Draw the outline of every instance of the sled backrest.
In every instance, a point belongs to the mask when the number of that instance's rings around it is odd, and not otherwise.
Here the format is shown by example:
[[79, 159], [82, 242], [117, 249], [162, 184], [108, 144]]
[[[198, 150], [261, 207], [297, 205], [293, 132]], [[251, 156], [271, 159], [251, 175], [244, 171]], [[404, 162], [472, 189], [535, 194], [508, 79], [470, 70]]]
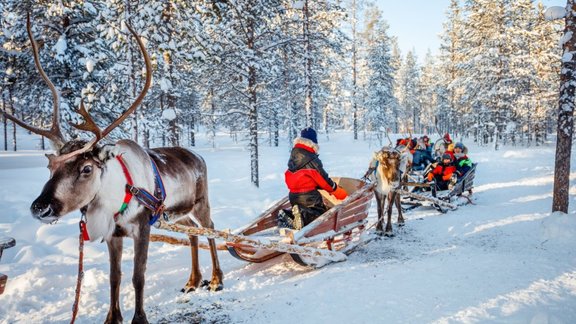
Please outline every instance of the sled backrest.
[[454, 187], [451, 191], [449, 196], [454, 196], [459, 195], [473, 188], [473, 182], [474, 180], [477, 163], [473, 163], [472, 166], [464, 176], [460, 179], [458, 181]]
[[[349, 196], [358, 196], [351, 200], [347, 198], [342, 206], [343, 201], [336, 200], [327, 193], [320, 189], [320, 191], [329, 210], [302, 229], [299, 237], [310, 237], [331, 231], [338, 231], [342, 228], [351, 224], [355, 224], [362, 221], [368, 216], [368, 212], [373, 196], [373, 185], [368, 189], [366, 183], [360, 180], [351, 178], [332, 178], [337, 184], [345, 189]], [[362, 193], [357, 195], [361, 189]]]

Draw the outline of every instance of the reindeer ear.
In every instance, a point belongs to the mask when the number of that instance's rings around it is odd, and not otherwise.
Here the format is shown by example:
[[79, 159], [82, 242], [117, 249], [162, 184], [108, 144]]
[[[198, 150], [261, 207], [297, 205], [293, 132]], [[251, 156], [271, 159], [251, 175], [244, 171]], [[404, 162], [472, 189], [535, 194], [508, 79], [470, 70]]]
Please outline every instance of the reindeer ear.
[[114, 158], [119, 155], [120, 155], [120, 153], [117, 146], [113, 144], [107, 144], [99, 148], [99, 152], [96, 155], [99, 161], [103, 163], [105, 163], [109, 160]]

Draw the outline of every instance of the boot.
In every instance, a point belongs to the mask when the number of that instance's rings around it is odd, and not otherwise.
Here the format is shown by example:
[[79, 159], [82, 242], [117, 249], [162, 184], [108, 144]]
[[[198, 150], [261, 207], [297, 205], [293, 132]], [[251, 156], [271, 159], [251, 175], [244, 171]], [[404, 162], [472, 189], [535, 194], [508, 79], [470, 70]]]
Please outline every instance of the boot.
[[282, 209], [278, 213], [277, 227], [280, 228], [286, 228], [293, 229], [294, 227], [294, 222], [292, 218], [288, 215], [287, 211], [286, 211]]
[[298, 205], [294, 205], [292, 208], [292, 212], [294, 217], [293, 222], [293, 227], [295, 230], [299, 230], [303, 228], [304, 225], [303, 222], [302, 216], [299, 209]]

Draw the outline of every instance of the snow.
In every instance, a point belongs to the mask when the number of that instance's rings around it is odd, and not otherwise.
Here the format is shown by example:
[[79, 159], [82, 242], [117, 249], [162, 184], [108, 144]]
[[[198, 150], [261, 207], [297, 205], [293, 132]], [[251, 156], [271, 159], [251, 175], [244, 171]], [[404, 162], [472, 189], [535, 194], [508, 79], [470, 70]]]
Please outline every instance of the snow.
[[87, 60], [86, 58], [86, 68], [89, 73], [93, 72], [94, 68], [94, 64], [95, 64], [94, 60], [92, 58], [88, 58]]
[[[235, 259], [226, 252], [218, 252], [225, 277], [225, 290], [215, 293], [200, 291], [184, 295], [178, 292], [187, 279], [190, 263], [188, 248], [151, 243], [147, 273], [145, 306], [150, 323], [320, 323], [576, 323], [576, 243], [575, 186], [570, 187], [570, 214], [551, 213], [555, 143], [530, 148], [502, 146], [499, 151], [477, 145], [464, 138], [472, 160], [479, 163], [475, 182], [474, 205], [466, 205], [445, 214], [426, 208], [408, 211], [404, 228], [394, 227], [395, 236], [371, 242], [351, 254], [346, 261], [315, 269], [298, 266], [288, 257], [280, 257], [261, 264], [250, 264]], [[29, 207], [49, 176], [43, 152], [35, 151], [37, 140], [19, 143], [26, 152], [0, 152], [0, 236], [16, 237], [17, 245], [5, 251], [0, 264], [0, 272], [10, 276], [5, 293], [0, 296], [0, 323], [66, 323], [70, 320], [77, 270], [78, 212], [69, 215], [56, 225], [42, 225], [30, 216]], [[284, 139], [280, 147], [259, 147], [261, 184], [259, 189], [250, 185], [250, 160], [243, 143], [234, 144], [227, 133], [218, 133], [218, 149], [213, 149], [205, 135], [197, 134], [201, 146], [194, 149], [207, 161], [213, 219], [217, 229], [235, 229], [245, 225], [286, 193], [283, 177], [290, 144]], [[104, 322], [109, 301], [107, 250], [105, 244], [87, 243], [85, 249], [85, 276], [77, 323]], [[351, 132], [330, 134], [330, 141], [320, 134], [321, 158], [326, 169], [333, 176], [359, 177], [364, 173], [377, 146], [375, 142], [353, 141]], [[125, 321], [130, 321], [134, 310], [134, 294], [131, 283], [133, 249], [131, 240], [125, 240], [121, 305]], [[209, 252], [201, 250], [200, 261], [205, 279], [211, 275]], [[374, 203], [370, 210], [370, 222], [374, 221], [376, 210]], [[569, 178], [576, 179], [576, 171]]]
[[54, 45], [53, 50], [56, 52], [57, 56], [63, 56], [66, 54], [67, 46], [67, 41], [65, 35], [61, 35], [58, 40], [56, 44]]
[[162, 111], [162, 115], [161, 118], [165, 120], [171, 121], [176, 119], [177, 115], [175, 110], [171, 108], [169, 108]]
[[551, 6], [546, 9], [544, 13], [544, 16], [546, 20], [551, 21], [559, 19], [563, 19], [565, 17], [566, 13], [565, 7], [557, 6]]
[[292, 9], [297, 10], [302, 10], [304, 8], [305, 2], [306, 1], [293, 1], [292, 4]]

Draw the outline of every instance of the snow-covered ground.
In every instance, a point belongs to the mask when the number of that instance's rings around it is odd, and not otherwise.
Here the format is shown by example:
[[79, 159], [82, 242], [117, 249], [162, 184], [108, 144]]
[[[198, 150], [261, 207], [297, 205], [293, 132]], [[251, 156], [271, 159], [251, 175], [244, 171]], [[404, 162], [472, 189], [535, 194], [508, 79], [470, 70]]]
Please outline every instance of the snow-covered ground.
[[[397, 236], [371, 242], [351, 255], [347, 261], [316, 269], [303, 268], [284, 256], [261, 264], [249, 264], [235, 259], [226, 252], [219, 252], [225, 276], [225, 290], [215, 293], [201, 291], [185, 295], [179, 292], [189, 273], [189, 249], [156, 243], [151, 245], [146, 284], [146, 308], [149, 321], [156, 323], [508, 323], [576, 323], [576, 241], [575, 188], [571, 187], [570, 215], [550, 214], [553, 180], [554, 144], [542, 147], [505, 147], [495, 152], [491, 147], [478, 147], [466, 140], [472, 160], [479, 163], [475, 183], [475, 205], [467, 205], [446, 214], [424, 208], [408, 212], [406, 227], [394, 228]], [[29, 207], [49, 176], [43, 152], [30, 150], [16, 153], [0, 152], [0, 236], [16, 237], [17, 246], [5, 251], [0, 264], [0, 272], [10, 275], [6, 291], [0, 298], [0, 323], [67, 323], [70, 319], [77, 272], [78, 213], [69, 215], [56, 225], [42, 225], [30, 216]], [[283, 177], [290, 146], [285, 142], [278, 148], [263, 145], [260, 149], [260, 190], [250, 185], [249, 154], [244, 145], [231, 143], [227, 135], [220, 133], [215, 150], [207, 144], [196, 149], [207, 161], [210, 181], [210, 197], [214, 221], [218, 229], [237, 228], [247, 223], [286, 193]], [[99, 323], [105, 319], [109, 300], [107, 251], [104, 243], [87, 243], [85, 251], [85, 276], [77, 323]], [[334, 176], [360, 177], [365, 171], [373, 151], [380, 147], [377, 143], [363, 140], [353, 141], [350, 132], [319, 136], [321, 158], [327, 171]], [[131, 240], [125, 241], [121, 296], [124, 319], [130, 321], [134, 309], [131, 279], [133, 250]], [[201, 251], [201, 264], [205, 278], [210, 276], [209, 252]], [[373, 204], [370, 217], [373, 221], [376, 212]]]

